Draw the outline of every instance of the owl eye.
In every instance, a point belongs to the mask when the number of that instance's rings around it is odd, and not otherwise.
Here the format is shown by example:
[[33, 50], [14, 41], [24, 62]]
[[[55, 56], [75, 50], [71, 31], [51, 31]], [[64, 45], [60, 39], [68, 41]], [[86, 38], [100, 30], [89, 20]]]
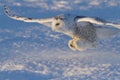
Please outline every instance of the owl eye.
[[61, 23], [56, 23], [56, 26], [59, 26], [60, 24]]
[[56, 20], [61, 19], [59, 20], [64, 20], [64, 18], [60, 16], [56, 16], [55, 18]]

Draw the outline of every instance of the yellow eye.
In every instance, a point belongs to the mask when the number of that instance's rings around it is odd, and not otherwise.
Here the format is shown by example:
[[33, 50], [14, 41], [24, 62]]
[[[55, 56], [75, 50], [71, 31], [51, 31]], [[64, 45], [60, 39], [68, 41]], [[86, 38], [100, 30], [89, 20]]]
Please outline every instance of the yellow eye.
[[60, 24], [61, 23], [56, 23], [56, 26], [59, 26]]

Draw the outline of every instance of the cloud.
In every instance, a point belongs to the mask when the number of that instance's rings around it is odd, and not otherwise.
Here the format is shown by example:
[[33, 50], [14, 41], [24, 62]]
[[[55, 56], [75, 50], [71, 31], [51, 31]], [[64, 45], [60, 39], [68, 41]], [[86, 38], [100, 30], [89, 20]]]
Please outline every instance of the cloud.
[[12, 1], [7, 2], [11, 4], [12, 2], [12, 5], [19, 6], [23, 6], [34, 7], [38, 7], [48, 10], [72, 10], [70, 9], [75, 10], [85, 10], [93, 8], [99, 8], [104, 6], [105, 7], [111, 7], [118, 6], [120, 5], [120, 1], [118, 0], [58, 0], [60, 1], [56, 0], [23, 0], [19, 1], [15, 0], [10, 0]]
[[113, 1], [109, 1], [108, 4], [108, 6], [112, 6], [110, 7], [115, 6], [116, 6], [120, 5], [120, 0], [119, 2]]
[[101, 5], [101, 1], [96, 0], [92, 0], [89, 4], [91, 6], [97, 6]]
[[14, 2], [13, 5], [18, 6], [22, 6], [22, 4], [18, 2]]
[[53, 4], [52, 9], [71, 9], [71, 7], [70, 7], [68, 2], [66, 1], [54, 1]]

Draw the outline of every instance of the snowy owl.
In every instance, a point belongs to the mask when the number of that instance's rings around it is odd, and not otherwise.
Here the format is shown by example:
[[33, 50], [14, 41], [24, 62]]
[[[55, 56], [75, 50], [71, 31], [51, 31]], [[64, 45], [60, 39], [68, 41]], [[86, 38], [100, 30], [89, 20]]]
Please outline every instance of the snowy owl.
[[[71, 37], [72, 39], [68, 42], [68, 46], [73, 50], [77, 50], [81, 51], [89, 49], [94, 48], [97, 46], [97, 41], [98, 43], [99, 38], [112, 36], [113, 35], [117, 33], [120, 28], [120, 25], [115, 23], [111, 23], [103, 20], [99, 18], [90, 17], [84, 16], [80, 16], [69, 14], [65, 14], [59, 15], [55, 17], [42, 19], [25, 18], [25, 17], [13, 15], [10, 11], [7, 6], [4, 6], [5, 13], [9, 16], [7, 17], [9, 17], [13, 19], [22, 21], [27, 22], [34, 22], [39, 23], [45, 25], [46, 25], [49, 27], [53, 29], [51, 30], [58, 32], [63, 33]], [[115, 30], [111, 30], [111, 29], [104, 27], [107, 26], [111, 26], [116, 28]], [[51, 24], [50, 25], [50, 26], [47, 25], [47, 23]]]

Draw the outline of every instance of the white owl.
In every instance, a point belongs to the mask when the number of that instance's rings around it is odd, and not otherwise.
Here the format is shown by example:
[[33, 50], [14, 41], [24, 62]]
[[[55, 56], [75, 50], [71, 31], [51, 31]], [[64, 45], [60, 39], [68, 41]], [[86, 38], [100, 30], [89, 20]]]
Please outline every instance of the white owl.
[[[53, 31], [54, 31], [58, 32], [63, 33], [71, 37], [72, 39], [68, 42], [68, 46], [73, 50], [77, 50], [82, 51], [88, 49], [95, 48], [97, 45], [97, 43], [100, 38], [104, 38], [105, 36], [105, 38], [113, 35], [117, 33], [118, 31], [119, 33], [120, 25], [118, 24], [107, 22], [99, 18], [96, 18], [84, 16], [78, 16], [70, 14], [67, 14], [59, 15], [55, 17], [43, 19], [37, 19], [27, 18], [19, 16], [18, 16], [11, 14], [7, 6], [4, 6], [5, 13], [11, 18], [17, 20], [23, 21], [26, 22], [34, 22], [39, 23], [45, 25], [48, 23], [52, 25], [47, 27], [51, 27]], [[109, 28], [107, 28], [104, 26], [112, 26], [116, 28], [117, 28], [119, 29], [115, 29], [113, 30], [108, 27]]]

